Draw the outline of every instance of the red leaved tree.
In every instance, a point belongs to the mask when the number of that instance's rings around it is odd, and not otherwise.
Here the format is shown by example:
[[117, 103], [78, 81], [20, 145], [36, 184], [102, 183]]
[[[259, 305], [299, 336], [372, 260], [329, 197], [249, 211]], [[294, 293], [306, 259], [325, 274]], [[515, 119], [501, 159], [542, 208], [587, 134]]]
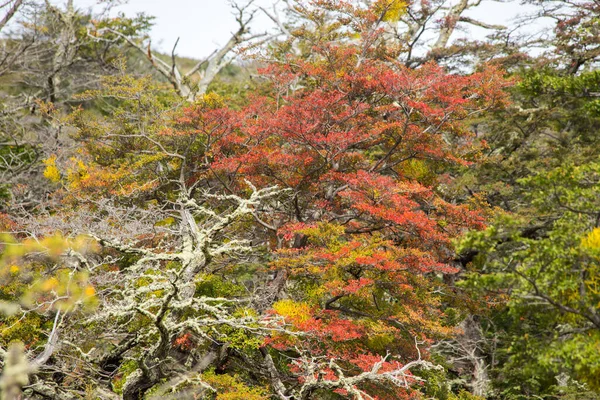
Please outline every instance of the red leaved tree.
[[[251, 104], [219, 127], [212, 151], [210, 168], [225, 189], [233, 193], [243, 190], [247, 179], [259, 188], [275, 185], [289, 190], [289, 201], [278, 201], [254, 212], [255, 219], [263, 228], [272, 245], [274, 278], [257, 301], [257, 308], [281, 314], [298, 333], [272, 336], [263, 351], [275, 388], [281, 399], [295, 391], [285, 386], [287, 377], [297, 378], [302, 384], [296, 395], [303, 399], [321, 391], [334, 391], [359, 398], [371, 396], [390, 398], [409, 393], [405, 390], [420, 379], [410, 374], [410, 366], [430, 366], [421, 352], [434, 339], [452, 331], [455, 322], [444, 310], [444, 276], [455, 273], [451, 241], [466, 229], [483, 227], [484, 219], [474, 205], [459, 204], [444, 195], [444, 189], [452, 179], [452, 172], [475, 161], [480, 151], [466, 122], [483, 111], [506, 104], [504, 89], [509, 83], [498, 70], [488, 65], [469, 75], [451, 75], [433, 62], [411, 70], [395, 58], [399, 49], [388, 47], [380, 25], [396, 2], [374, 2], [371, 8], [355, 7], [340, 1], [314, 1], [301, 26], [307, 40], [296, 47], [310, 51], [285, 52], [286, 43], [276, 50], [261, 74], [272, 83], [272, 96], [256, 96]], [[283, 360], [291, 356], [289, 376], [282, 376], [273, 358]], [[192, 121], [195, 110], [191, 107], [182, 121]]]

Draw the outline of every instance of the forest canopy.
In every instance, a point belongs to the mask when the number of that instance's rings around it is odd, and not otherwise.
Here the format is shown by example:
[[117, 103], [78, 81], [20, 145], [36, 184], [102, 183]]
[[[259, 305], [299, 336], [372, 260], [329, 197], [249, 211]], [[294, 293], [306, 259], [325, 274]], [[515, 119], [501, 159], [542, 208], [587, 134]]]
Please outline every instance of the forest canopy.
[[[415, 399], [600, 399], [600, 2], [596, 0], [521, 0], [528, 13], [499, 26], [473, 17], [491, 9], [489, 0], [283, 0], [268, 5], [245, 1], [230, 3], [236, 27], [211, 54], [194, 58], [178, 57], [177, 42], [168, 53], [156, 50], [149, 39], [155, 16], [126, 14], [111, 0], [86, 10], [75, 1], [4, 0], [0, 6], [0, 399], [103, 399], [328, 400]], [[268, 30], [256, 23], [259, 18], [270, 22]]]

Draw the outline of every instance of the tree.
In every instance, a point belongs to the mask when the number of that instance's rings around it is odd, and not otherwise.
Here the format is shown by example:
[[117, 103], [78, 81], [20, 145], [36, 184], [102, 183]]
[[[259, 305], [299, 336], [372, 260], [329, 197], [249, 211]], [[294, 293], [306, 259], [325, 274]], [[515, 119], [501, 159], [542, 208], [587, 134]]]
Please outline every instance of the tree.
[[[598, 80], [595, 35], [588, 35], [596, 29], [595, 4], [588, 2], [547, 2], [539, 13], [556, 19], [554, 34], [548, 42], [545, 52], [530, 62], [537, 68], [518, 70], [519, 82], [512, 90], [513, 107], [474, 122], [490, 148], [480, 167], [467, 173], [459, 182], [497, 208], [495, 220], [485, 233], [468, 235], [461, 247], [463, 264], [473, 263], [469, 279], [464, 283], [474, 291], [473, 297], [488, 298], [494, 314], [480, 310], [481, 324], [478, 328], [477, 359], [489, 365], [491, 379], [489, 396], [519, 398], [523, 396], [567, 396], [573, 393], [597, 397], [596, 358], [589, 349], [598, 343], [592, 306], [597, 301], [588, 276], [594, 276], [593, 250], [585, 244], [596, 226], [593, 182], [598, 154], [596, 132], [598, 125], [597, 100]], [[461, 347], [455, 340], [450, 347]]]
[[[252, 255], [240, 220], [262, 201], [277, 194], [273, 189], [252, 190], [247, 198], [213, 193], [196, 172], [202, 168], [203, 150], [207, 135], [196, 130], [170, 133], [164, 124], [175, 127], [169, 107], [173, 106], [148, 79], [141, 82], [124, 76], [109, 79], [103, 90], [86, 94], [116, 100], [119, 104], [109, 119], [89, 117], [84, 111], [74, 113], [68, 120], [79, 128], [79, 140], [94, 137], [76, 158], [63, 159], [61, 153], [46, 160], [45, 177], [63, 187], [54, 194], [64, 206], [55, 206], [52, 215], [25, 216], [16, 222], [33, 237], [50, 237], [58, 230], [75, 240], [42, 242], [34, 250], [54, 257], [33, 261], [7, 277], [13, 284], [39, 275], [39, 282], [32, 287], [33, 298], [22, 297], [20, 312], [25, 318], [38, 313], [43, 319], [55, 315], [56, 344], [46, 345], [45, 355], [33, 370], [32, 382], [25, 387], [27, 395], [57, 398], [77, 398], [90, 389], [98, 396], [114, 396], [115, 391], [127, 399], [137, 399], [149, 389], [169, 391], [174, 388], [185, 390], [198, 381], [200, 393], [216, 390], [199, 378], [211, 366], [222, 361], [227, 346], [240, 349], [255, 348], [261, 343], [260, 337], [280, 328], [249, 309], [251, 298], [233, 278], [240, 263]], [[75, 246], [80, 235], [95, 239], [103, 251], [95, 256]], [[215, 273], [223, 268], [233, 274], [228, 282], [220, 284]], [[4, 250], [6, 264], [15, 263], [14, 256], [28, 256], [22, 252]], [[93, 314], [86, 313], [84, 306], [91, 302], [98, 305]], [[111, 395], [102, 379], [113, 376]], [[77, 334], [84, 326], [93, 336]], [[161, 196], [159, 190], [165, 190], [166, 197]]]
[[[276, 183], [292, 190], [292, 201], [254, 217], [271, 234], [273, 247], [279, 249], [272, 267], [276, 272], [269, 298], [285, 298], [273, 304], [275, 310], [292, 321], [297, 329], [310, 332], [316, 339], [302, 347], [296, 341], [283, 339], [278, 348], [302, 360], [309, 355], [344, 361], [344, 367], [352, 371], [369, 370], [387, 348], [404, 361], [417, 356], [413, 346], [414, 336], [425, 341], [451, 331], [454, 320], [442, 310], [442, 275], [453, 273], [451, 240], [468, 227], [481, 226], [483, 220], [475, 210], [443, 200], [435, 175], [456, 164], [466, 164], [476, 155], [463, 120], [504, 102], [503, 87], [506, 83], [493, 68], [468, 76], [452, 76], [430, 63], [415, 71], [394, 60], [394, 47], [387, 48], [377, 25], [389, 10], [355, 8], [347, 4], [329, 3], [305, 11], [308, 20], [302, 33], [312, 54], [284, 54], [266, 69], [275, 85], [276, 98], [257, 99], [237, 125], [221, 141], [221, 154], [214, 163], [224, 185], [235, 193], [239, 177], [249, 179], [259, 187]], [[402, 394], [392, 388], [362, 386], [358, 389], [390, 399]], [[325, 386], [314, 389], [315, 395], [325, 396]], [[328, 19], [331, 15], [343, 15], [338, 19]]]
[[[295, 41], [306, 42], [306, 34], [316, 27], [324, 28], [328, 25], [333, 31], [322, 30], [321, 34], [335, 33], [341, 26], [329, 25], [331, 21], [342, 21], [342, 25], [357, 22], [351, 8], [376, 10], [382, 18], [377, 21], [372, 21], [381, 32], [376, 39], [386, 42], [387, 46], [395, 48], [394, 57], [408, 67], [416, 68], [431, 61], [435, 61], [459, 70], [475, 68], [479, 63], [507, 56], [514, 56], [516, 51], [510, 31], [504, 26], [489, 24], [466, 15], [472, 10], [483, 6], [481, 1], [464, 1], [452, 2], [441, 0], [422, 2], [406, 2], [394, 0], [372, 0], [361, 2], [348, 2], [348, 7], [342, 6], [336, 1], [324, 1], [310, 2], [299, 0], [283, 1], [285, 18], [280, 17], [281, 11], [278, 1], [271, 9], [261, 8], [276, 25], [279, 33], [292, 45]], [[477, 40], [468, 38], [460, 38], [459, 34], [473, 27], [486, 30], [486, 36]], [[297, 47], [296, 51], [310, 51], [310, 47]]]
[[[478, 289], [507, 294], [507, 308], [495, 318], [496, 327], [491, 331], [503, 338], [499, 348], [507, 355], [497, 354], [499, 382], [503, 388], [510, 388], [512, 381], [505, 378], [507, 374], [518, 380], [531, 382], [521, 389], [527, 393], [551, 392], [557, 383], [555, 377], [564, 375], [567, 379], [586, 383], [595, 390], [595, 358], [588, 350], [597, 343], [596, 306], [597, 301], [593, 281], [595, 260], [593, 238], [597, 224], [595, 179], [597, 154], [594, 135], [589, 131], [598, 123], [598, 115], [593, 105], [596, 100], [584, 94], [596, 88], [597, 72], [591, 72], [575, 77], [561, 77], [534, 74], [522, 83], [522, 90], [529, 89], [542, 106], [537, 112], [549, 116], [544, 120], [532, 119], [528, 145], [508, 150], [500, 177], [507, 176], [511, 179], [501, 193], [488, 192], [491, 199], [502, 196], [502, 204], [508, 204], [515, 215], [499, 214], [495, 223], [484, 233], [470, 235], [462, 247], [477, 255], [474, 260], [480, 275], [472, 275], [470, 284], [477, 284]], [[524, 350], [520, 347], [509, 348], [509, 343], [518, 338], [525, 341], [532, 351], [517, 356]], [[517, 373], [511, 371], [521, 357], [529, 357], [528, 368]], [[535, 136], [545, 129], [547, 139]], [[546, 108], [544, 95], [548, 96], [551, 106]], [[506, 357], [513, 354], [513, 361]], [[535, 159], [530, 154], [539, 154]], [[487, 174], [492, 170], [481, 170]]]
[[41, 202], [48, 189], [38, 178], [40, 174], [41, 161], [58, 148], [69, 146], [69, 141], [59, 127], [53, 126], [40, 112], [40, 102], [50, 102], [54, 108], [67, 108], [79, 102], [73, 98], [76, 94], [98, 86], [100, 78], [118, 71], [119, 57], [123, 56], [123, 48], [110, 42], [98, 43], [88, 35], [86, 25], [95, 20], [97, 25], [135, 37], [149, 28], [149, 19], [145, 17], [108, 19], [107, 15], [113, 4], [107, 1], [105, 9], [95, 14], [89, 14], [78, 11], [72, 0], [62, 7], [46, 2], [8, 2], [12, 6], [5, 18], [11, 18], [11, 24], [2, 25], [3, 45], [0, 51], [0, 78], [2, 82], [2, 94], [0, 124], [0, 174], [2, 178], [0, 210], [6, 211], [9, 203], [13, 207], [33, 207]]
[[[110, 42], [122, 41], [130, 45], [146, 58], [152, 68], [162, 75], [173, 87], [180, 97], [188, 101], [193, 101], [197, 98], [201, 98], [207, 91], [209, 86], [221, 71], [233, 61], [232, 52], [240, 50], [242, 46], [250, 47], [256, 46], [265, 40], [269, 39], [267, 33], [250, 34], [250, 25], [258, 9], [252, 9], [253, 0], [244, 5], [231, 1], [238, 28], [224, 45], [199, 61], [187, 71], [183, 72], [177, 61], [176, 53], [178, 38], [171, 51], [171, 60], [167, 61], [153, 53], [149, 38], [147, 44], [130, 34], [120, 32], [110, 27], [96, 27], [93, 31], [94, 35], [98, 36], [98, 40]], [[109, 38], [115, 34], [117, 38]], [[107, 34], [108, 38], [103, 37]]]

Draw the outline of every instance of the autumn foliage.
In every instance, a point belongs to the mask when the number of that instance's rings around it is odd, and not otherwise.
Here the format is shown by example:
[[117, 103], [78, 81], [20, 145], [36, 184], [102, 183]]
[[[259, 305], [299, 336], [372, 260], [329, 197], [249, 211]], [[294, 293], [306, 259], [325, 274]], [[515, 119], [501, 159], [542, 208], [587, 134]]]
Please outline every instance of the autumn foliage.
[[[218, 393], [219, 399], [266, 398], [269, 392], [283, 399], [327, 398], [318, 396], [385, 399], [417, 397], [422, 371], [436, 367], [428, 361], [430, 344], [457, 331], [451, 276], [458, 272], [452, 242], [468, 230], [481, 230], [487, 221], [477, 203], [461, 201], [446, 193], [458, 170], [479, 160], [483, 146], [467, 124], [481, 113], [508, 105], [505, 88], [511, 84], [497, 67], [484, 65], [471, 74], [452, 74], [432, 61], [412, 70], [396, 59], [402, 48], [385, 40], [381, 22], [398, 20], [405, 4], [397, 1], [375, 1], [365, 8], [342, 1], [313, 1], [302, 10], [310, 23], [327, 16], [325, 26], [302, 25], [303, 42], [292, 52], [286, 42], [275, 44], [268, 55], [256, 54], [262, 86], [239, 107], [213, 92], [183, 105], [148, 78], [134, 79], [122, 73], [104, 80], [104, 87], [80, 94], [80, 101], [97, 101], [105, 112], [99, 117], [80, 107], [66, 117], [49, 113], [47, 119], [72, 128], [77, 149], [58, 151], [45, 160], [45, 176], [51, 183], [62, 230], [74, 235], [79, 228], [101, 245], [104, 259], [93, 271], [82, 297], [104, 296], [97, 315], [86, 321], [98, 332], [106, 323], [119, 333], [120, 345], [112, 337], [84, 348], [114, 348], [110, 362], [119, 364], [113, 382], [125, 399], [136, 399], [181, 374], [180, 365], [195, 365], [182, 385], [197, 385], [198, 393]], [[264, 363], [253, 379], [260, 384], [248, 389], [236, 373]], [[105, 359], [100, 372], [108, 375]]]
[[[476, 161], [480, 150], [465, 121], [484, 111], [506, 105], [506, 81], [499, 70], [488, 66], [470, 75], [453, 75], [431, 62], [414, 71], [391, 59], [375, 28], [368, 30], [370, 12], [348, 8], [350, 16], [361, 23], [352, 41], [312, 41], [310, 57], [287, 55], [284, 60], [269, 63], [261, 72], [271, 84], [271, 94], [253, 97], [249, 105], [241, 110], [204, 110], [199, 106], [187, 107], [179, 121], [181, 134], [190, 134], [194, 126], [213, 126], [210, 170], [226, 190], [237, 192], [244, 189], [244, 179], [259, 187], [275, 185], [289, 190], [289, 199], [256, 216], [270, 240], [273, 259], [269, 267], [285, 283], [287, 298], [274, 303], [272, 311], [284, 317], [302, 336], [276, 335], [265, 342], [277, 350], [336, 359], [352, 371], [370, 370], [388, 351], [404, 363], [418, 356], [414, 339], [424, 348], [431, 339], [450, 333], [454, 325], [444, 312], [444, 276], [457, 272], [451, 241], [468, 229], [481, 229], [485, 220], [475, 206], [446, 201], [442, 188], [452, 180], [449, 170]], [[322, 378], [337, 380], [332, 371]]]

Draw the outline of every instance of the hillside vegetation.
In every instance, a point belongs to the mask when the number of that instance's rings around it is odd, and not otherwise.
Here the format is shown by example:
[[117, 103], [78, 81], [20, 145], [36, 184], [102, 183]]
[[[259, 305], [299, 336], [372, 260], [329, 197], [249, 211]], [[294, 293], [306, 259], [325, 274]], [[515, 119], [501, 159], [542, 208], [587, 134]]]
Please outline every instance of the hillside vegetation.
[[[113, 1], [100, 1], [96, 12], [82, 12], [73, 0], [60, 4], [31, 0], [9, 0], [0, 9], [0, 399], [102, 399], [329, 400], [446, 399], [600, 399], [600, 3], [596, 0], [524, 0], [532, 13], [503, 27], [470, 18], [472, 10], [486, 11], [487, 1], [295, 0], [261, 8], [252, 3], [232, 4], [238, 28], [207, 58], [186, 58], [154, 51], [148, 39], [152, 17], [119, 14]], [[266, 34], [253, 24], [260, 12], [274, 25]]]

